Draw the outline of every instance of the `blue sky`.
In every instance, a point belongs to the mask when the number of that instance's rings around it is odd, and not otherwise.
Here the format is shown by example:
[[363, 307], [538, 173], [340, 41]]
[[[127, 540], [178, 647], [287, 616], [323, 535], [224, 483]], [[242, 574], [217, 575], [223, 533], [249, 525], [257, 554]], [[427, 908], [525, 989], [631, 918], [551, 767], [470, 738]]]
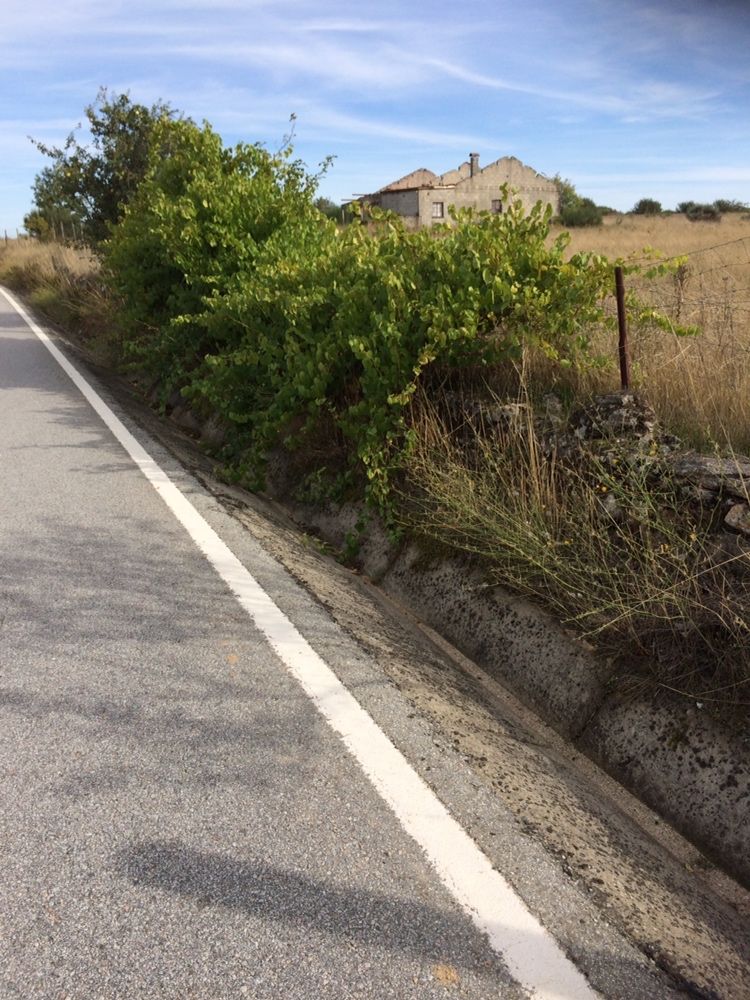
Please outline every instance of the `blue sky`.
[[655, 197], [671, 208], [680, 200], [750, 199], [750, 0], [433, 0], [358, 0], [37, 0], [0, 0], [0, 229], [16, 230], [30, 205], [32, 179], [45, 162], [26, 136], [61, 143], [103, 85], [148, 104], [160, 98], [197, 120], [208, 119], [227, 141], [261, 141], [277, 149], [292, 113], [296, 115], [296, 152], [313, 168], [330, 153], [336, 157], [320, 191], [337, 201], [376, 188], [422, 165], [443, 173], [478, 150], [483, 165], [505, 154], [515, 155], [546, 175], [561, 174], [599, 203], [627, 210], [641, 197]]

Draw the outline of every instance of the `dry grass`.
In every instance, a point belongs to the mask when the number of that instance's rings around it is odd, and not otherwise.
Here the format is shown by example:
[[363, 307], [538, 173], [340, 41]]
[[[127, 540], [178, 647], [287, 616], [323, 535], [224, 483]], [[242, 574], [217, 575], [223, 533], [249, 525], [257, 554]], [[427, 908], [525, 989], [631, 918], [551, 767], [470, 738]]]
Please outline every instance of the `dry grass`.
[[[650, 280], [629, 278], [630, 288], [649, 304], [658, 308], [677, 323], [697, 326], [701, 332], [696, 338], [681, 338], [657, 329], [633, 330], [632, 347], [635, 380], [648, 397], [664, 422], [699, 448], [714, 445], [750, 454], [750, 219], [732, 213], [717, 223], [692, 223], [679, 215], [659, 217], [609, 216], [602, 227], [571, 230], [571, 252], [588, 249], [611, 257], [643, 258], [645, 248], [654, 248], [668, 258], [688, 256], [675, 275]], [[614, 344], [600, 345], [614, 358]]]
[[476, 557], [490, 580], [540, 604], [619, 663], [627, 682], [641, 684], [646, 677], [660, 687], [718, 704], [746, 704], [750, 673], [750, 557], [745, 550], [717, 556], [710, 525], [692, 521], [680, 509], [670, 480], [654, 481], [647, 465], [626, 454], [614, 466], [583, 450], [576, 461], [559, 462], [541, 450], [528, 406], [527, 419], [505, 433], [485, 435], [468, 426], [458, 435], [447, 427], [433, 405], [423, 396], [414, 406], [415, 443], [407, 465], [408, 487], [401, 510], [404, 527]]
[[28, 290], [43, 281], [49, 284], [58, 283], [70, 283], [94, 276], [98, 273], [99, 265], [97, 258], [88, 250], [72, 246], [67, 246], [52, 242], [44, 243], [29, 239], [9, 240], [6, 245], [0, 244], [0, 273], [6, 279], [15, 276], [17, 281], [25, 282]]
[[105, 364], [117, 364], [122, 349], [117, 336], [111, 302], [100, 279], [100, 265], [96, 256], [84, 248], [19, 238], [0, 246], [0, 281], [25, 295], [34, 309], [70, 334], [83, 340], [95, 361]]

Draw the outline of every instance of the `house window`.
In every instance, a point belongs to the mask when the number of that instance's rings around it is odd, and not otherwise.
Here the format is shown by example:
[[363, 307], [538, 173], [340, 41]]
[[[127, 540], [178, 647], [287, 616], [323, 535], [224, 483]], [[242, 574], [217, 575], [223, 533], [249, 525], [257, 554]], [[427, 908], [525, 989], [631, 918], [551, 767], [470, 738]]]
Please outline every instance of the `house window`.
[[432, 218], [437, 219], [442, 219], [444, 216], [444, 202], [432, 202]]
[[497, 214], [501, 214], [503, 210], [502, 200], [497, 199], [493, 199], [491, 203], [491, 209], [492, 213]]

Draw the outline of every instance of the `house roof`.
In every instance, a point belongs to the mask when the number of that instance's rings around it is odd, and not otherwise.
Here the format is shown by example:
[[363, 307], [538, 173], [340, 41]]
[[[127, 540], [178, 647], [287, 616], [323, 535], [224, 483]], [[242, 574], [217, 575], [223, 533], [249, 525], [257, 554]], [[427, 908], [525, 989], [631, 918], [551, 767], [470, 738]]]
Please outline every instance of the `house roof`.
[[517, 158], [512, 156], [503, 156], [482, 168], [476, 169], [475, 174], [471, 174], [471, 165], [467, 160], [458, 167], [439, 176], [427, 168], [419, 168], [377, 190], [374, 195], [379, 195], [391, 192], [426, 189], [447, 188], [454, 188], [476, 176], [490, 170], [505, 161], [517, 163], [521, 167], [532, 172], [540, 179], [548, 182], [548, 178], [529, 167]]
[[439, 182], [438, 176], [433, 172], [426, 168], [420, 168], [413, 171], [401, 178], [379, 189], [377, 193], [381, 193], [389, 191], [407, 190], [411, 189], [436, 186]]

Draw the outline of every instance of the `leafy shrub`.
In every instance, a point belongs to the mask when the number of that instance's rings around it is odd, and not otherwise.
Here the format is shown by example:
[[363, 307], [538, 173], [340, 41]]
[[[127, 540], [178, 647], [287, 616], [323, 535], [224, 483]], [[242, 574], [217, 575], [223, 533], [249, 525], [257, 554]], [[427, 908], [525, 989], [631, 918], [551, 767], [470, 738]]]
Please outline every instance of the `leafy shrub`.
[[713, 205], [716, 210], [721, 213], [734, 213], [747, 212], [748, 210], [748, 204], [737, 200], [719, 199], [714, 201]]
[[[235, 456], [245, 455], [240, 471], [255, 476], [270, 446], [294, 429], [296, 440], [322, 421], [332, 422], [347, 445], [354, 472], [363, 477], [367, 495], [382, 508], [387, 505], [391, 480], [410, 441], [405, 409], [425, 371], [435, 364], [451, 366], [484, 364], [520, 357], [523, 342], [534, 342], [551, 356], [569, 359], [586, 348], [586, 329], [601, 318], [600, 303], [612, 279], [604, 259], [582, 253], [565, 262], [566, 235], [547, 245], [551, 212], [538, 204], [527, 216], [518, 201], [502, 214], [454, 212], [451, 224], [411, 233], [399, 218], [372, 210], [371, 223], [339, 229], [314, 206], [315, 182], [287, 150], [275, 157], [257, 145], [225, 149], [209, 126], [164, 121], [158, 126], [151, 169], [109, 244], [107, 266], [113, 288], [121, 298], [126, 337], [136, 358], [160, 377], [166, 390], [177, 385], [198, 404], [218, 411], [233, 427]], [[167, 159], [160, 154], [166, 143], [172, 151]]]
[[715, 205], [711, 204], [706, 204], [692, 203], [686, 212], [687, 219], [692, 222], [701, 221], [721, 221], [721, 213]]
[[580, 198], [578, 202], [570, 206], [560, 213], [559, 219], [563, 225], [572, 227], [593, 226], [598, 226], [602, 224], [603, 214], [602, 209], [594, 203], [592, 199], [586, 198]]
[[632, 214], [643, 215], [648, 215], [652, 216], [661, 214], [662, 210], [662, 206], [660, 202], [654, 199], [646, 198], [641, 198], [635, 205], [632, 210]]
[[[300, 254], [315, 253], [316, 235], [336, 230], [311, 203], [316, 180], [307, 176], [301, 164], [290, 160], [288, 150], [274, 156], [259, 146], [242, 144], [225, 150], [218, 135], [207, 125], [201, 128], [188, 121], [163, 121], [156, 130], [152, 164], [146, 178], [107, 246], [107, 271], [111, 286], [121, 299], [123, 325], [134, 352], [169, 384], [187, 384], [205, 357], [231, 349], [244, 334], [244, 327], [225, 327], [214, 320], [217, 300], [244, 286], [251, 275], [264, 273], [268, 257], [275, 260], [291, 229]], [[166, 146], [170, 156], [161, 155]]]

